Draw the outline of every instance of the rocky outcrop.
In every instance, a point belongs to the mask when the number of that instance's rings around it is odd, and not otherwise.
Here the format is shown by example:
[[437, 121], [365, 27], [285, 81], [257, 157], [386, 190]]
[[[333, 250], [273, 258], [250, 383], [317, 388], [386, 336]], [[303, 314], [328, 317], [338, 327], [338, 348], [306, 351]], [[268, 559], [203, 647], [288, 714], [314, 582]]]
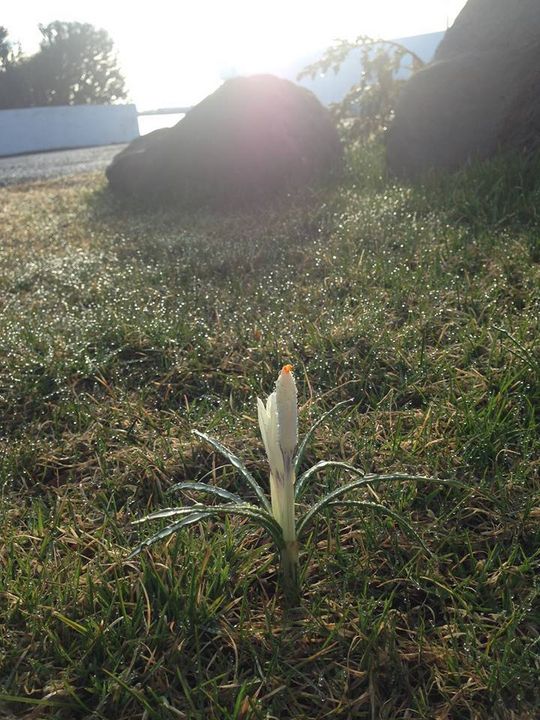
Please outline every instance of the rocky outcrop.
[[540, 146], [540, 0], [470, 0], [447, 32], [438, 49], [433, 63], [413, 76], [405, 86], [397, 107], [395, 117], [387, 135], [387, 157], [390, 170], [403, 177], [416, 177], [431, 169], [456, 170], [472, 160], [490, 157], [500, 149], [515, 148], [529, 152]]
[[312, 93], [289, 81], [268, 75], [236, 78], [226, 81], [219, 89], [196, 106], [175, 126], [137, 139], [116, 157], [106, 171], [111, 188], [116, 192], [156, 202], [172, 202], [184, 204], [217, 204], [250, 201], [325, 180], [340, 167], [342, 156], [340, 141], [331, 116]]

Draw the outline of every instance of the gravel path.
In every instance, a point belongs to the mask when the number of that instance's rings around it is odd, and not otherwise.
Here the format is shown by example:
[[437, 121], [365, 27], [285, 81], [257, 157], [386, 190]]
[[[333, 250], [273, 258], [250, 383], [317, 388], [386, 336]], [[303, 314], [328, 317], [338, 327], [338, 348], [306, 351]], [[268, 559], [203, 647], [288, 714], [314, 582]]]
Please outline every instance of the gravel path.
[[114, 156], [123, 149], [126, 145], [111, 145], [106, 146], [69, 150], [56, 151], [9, 157], [0, 157], [0, 186], [4, 186], [36, 180], [42, 180], [88, 172], [104, 170]]

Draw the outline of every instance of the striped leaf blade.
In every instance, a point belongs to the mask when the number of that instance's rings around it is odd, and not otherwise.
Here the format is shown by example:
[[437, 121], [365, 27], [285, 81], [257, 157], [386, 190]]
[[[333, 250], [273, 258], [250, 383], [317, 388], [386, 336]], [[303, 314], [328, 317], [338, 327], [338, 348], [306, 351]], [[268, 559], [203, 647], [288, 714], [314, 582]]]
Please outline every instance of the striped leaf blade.
[[228, 459], [231, 464], [235, 467], [243, 478], [253, 490], [260, 502], [263, 508], [269, 513], [271, 513], [271, 507], [267, 497], [262, 488], [239, 458], [227, 448], [214, 438], [204, 433], [197, 430], [192, 430], [193, 434], [202, 439], [210, 445], [222, 455]]
[[339, 408], [355, 401], [352, 398], [344, 401], [341, 401], [335, 405], [328, 411], [322, 414], [314, 424], [310, 428], [304, 437], [298, 448], [295, 459], [295, 473], [298, 474], [300, 470], [307, 447], [311, 441], [317, 428], [331, 415]]
[[177, 491], [192, 490], [202, 492], [230, 502], [238, 503], [242, 503], [242, 498], [238, 495], [222, 488], [201, 482], [181, 482], [170, 487], [167, 491], [167, 493], [171, 493]]

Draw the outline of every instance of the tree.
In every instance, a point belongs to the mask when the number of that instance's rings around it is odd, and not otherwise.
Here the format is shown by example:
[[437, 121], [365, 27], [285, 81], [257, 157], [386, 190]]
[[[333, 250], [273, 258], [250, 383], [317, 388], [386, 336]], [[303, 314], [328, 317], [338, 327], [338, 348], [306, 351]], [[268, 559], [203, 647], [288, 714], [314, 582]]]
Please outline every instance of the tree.
[[336, 74], [348, 55], [354, 51], [359, 51], [360, 81], [352, 86], [340, 103], [334, 104], [331, 108], [342, 129], [344, 135], [350, 140], [368, 140], [384, 132], [392, 118], [398, 95], [405, 80], [404, 71], [414, 72], [425, 65], [418, 55], [399, 43], [393, 41], [377, 40], [364, 35], [353, 41], [340, 40], [326, 50], [322, 58], [304, 69], [299, 75], [299, 79], [308, 76], [313, 78], [319, 73], [325, 74], [331, 68]]
[[0, 108], [18, 107], [24, 105], [24, 101], [26, 94], [25, 84], [16, 69], [23, 58], [19, 46], [15, 49], [13, 43], [10, 43], [8, 30], [4, 27], [0, 25]]
[[97, 103], [106, 103], [126, 97], [124, 81], [113, 52], [113, 41], [105, 30], [94, 28], [91, 24], [73, 22], [69, 23], [56, 21], [45, 26], [39, 26], [43, 39], [40, 46], [40, 51], [35, 57], [40, 68], [45, 104], [58, 105]]
[[0, 72], [4, 71], [15, 63], [20, 56], [20, 50], [16, 50], [8, 38], [9, 34], [7, 29], [0, 25]]
[[[19, 56], [14, 63], [10, 63], [0, 75], [0, 108], [37, 106], [109, 103], [126, 97], [124, 80], [113, 52], [113, 42], [106, 31], [85, 23], [58, 21], [39, 27], [42, 37], [39, 51], [31, 57]], [[0, 34], [0, 52], [3, 47]]]
[[8, 65], [11, 49], [11, 45], [7, 38], [8, 38], [8, 32], [6, 28], [0, 25], [0, 69], [4, 69]]

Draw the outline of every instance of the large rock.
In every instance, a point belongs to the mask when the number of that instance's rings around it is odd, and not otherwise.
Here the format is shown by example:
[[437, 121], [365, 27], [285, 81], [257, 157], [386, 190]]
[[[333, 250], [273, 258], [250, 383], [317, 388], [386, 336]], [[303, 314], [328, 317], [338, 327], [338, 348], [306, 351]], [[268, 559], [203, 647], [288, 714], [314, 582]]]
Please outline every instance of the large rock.
[[387, 135], [387, 159], [390, 170], [399, 176], [416, 177], [431, 169], [456, 170], [471, 160], [488, 158], [501, 149], [513, 148], [530, 151], [540, 146], [540, 0], [470, 0], [447, 32], [438, 49], [433, 63], [413, 76], [405, 86], [397, 106], [395, 118]]
[[268, 75], [229, 79], [219, 89], [196, 106], [174, 127], [138, 138], [116, 157], [106, 171], [112, 189], [120, 193], [159, 202], [166, 201], [193, 204], [240, 202], [266, 196], [324, 180], [341, 165], [342, 151], [336, 128], [330, 115], [313, 94], [289, 81]]

